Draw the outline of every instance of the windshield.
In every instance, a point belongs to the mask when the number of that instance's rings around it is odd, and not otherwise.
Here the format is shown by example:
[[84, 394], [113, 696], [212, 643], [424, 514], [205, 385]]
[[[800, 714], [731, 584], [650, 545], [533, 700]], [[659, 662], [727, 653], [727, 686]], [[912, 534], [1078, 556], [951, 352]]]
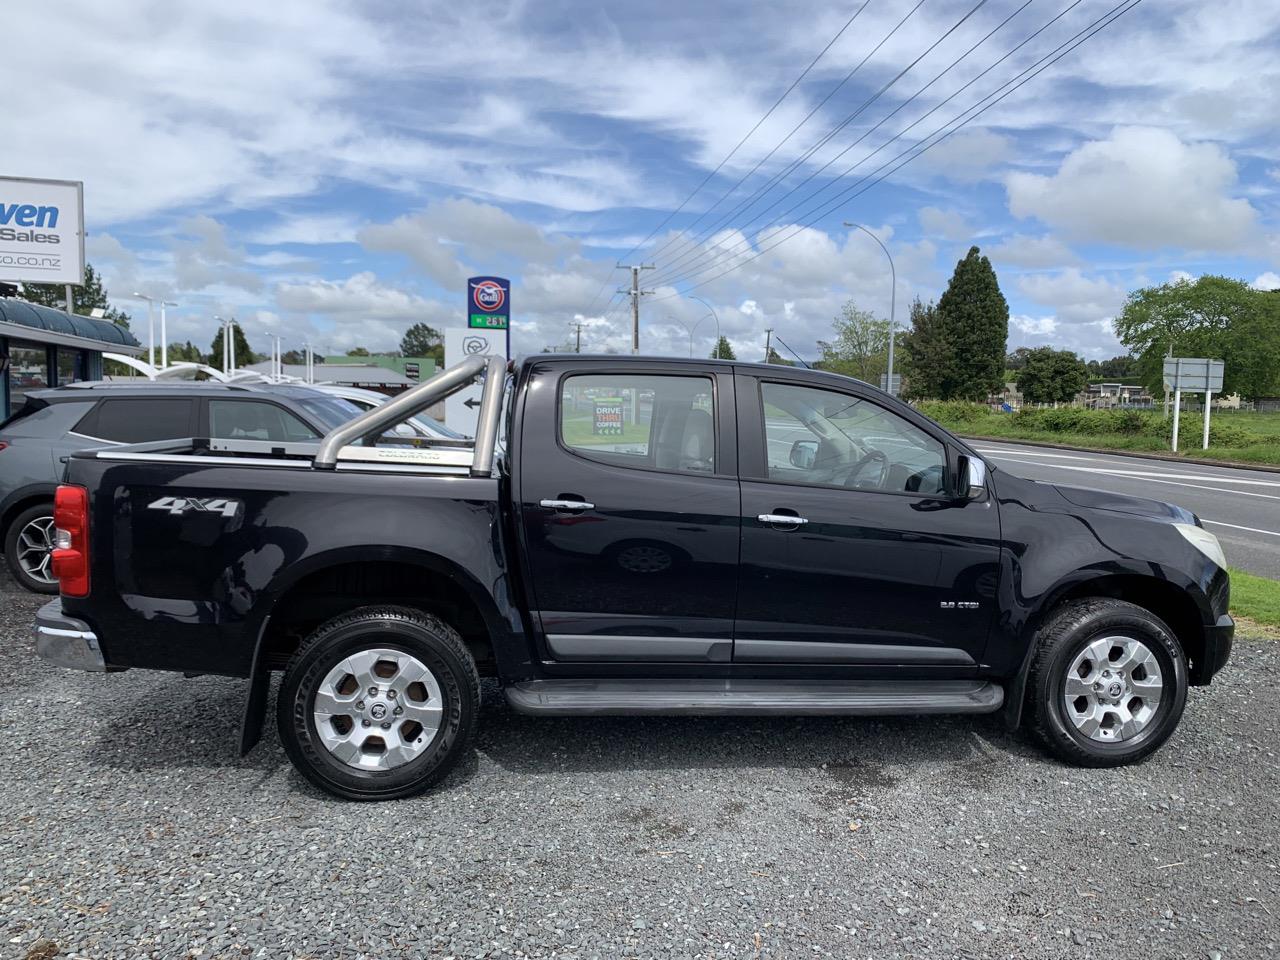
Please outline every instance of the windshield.
[[347, 422], [362, 413], [361, 408], [347, 400], [335, 397], [312, 397], [298, 400], [299, 404], [321, 425], [331, 430]]
[[446, 426], [437, 420], [424, 414], [420, 414], [411, 418], [411, 422], [420, 426], [422, 432], [428, 435], [435, 434], [446, 439], [467, 439], [464, 435]]

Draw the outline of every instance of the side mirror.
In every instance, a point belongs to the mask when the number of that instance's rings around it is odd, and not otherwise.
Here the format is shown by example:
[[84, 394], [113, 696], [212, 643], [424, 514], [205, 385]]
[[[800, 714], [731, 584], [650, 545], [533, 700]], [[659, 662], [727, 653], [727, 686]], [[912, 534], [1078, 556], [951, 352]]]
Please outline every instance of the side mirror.
[[978, 500], [985, 494], [986, 463], [979, 458], [962, 455], [958, 459], [958, 498], [962, 500]]
[[792, 466], [805, 470], [812, 469], [817, 460], [818, 444], [817, 440], [797, 440], [792, 445], [789, 456], [789, 461]]

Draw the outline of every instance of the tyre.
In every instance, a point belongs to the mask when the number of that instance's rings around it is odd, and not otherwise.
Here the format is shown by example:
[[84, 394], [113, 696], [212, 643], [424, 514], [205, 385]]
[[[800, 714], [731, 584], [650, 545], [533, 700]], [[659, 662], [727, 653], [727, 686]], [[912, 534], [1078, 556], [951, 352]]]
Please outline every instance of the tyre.
[[1028, 680], [1028, 693], [1032, 700], [1032, 730], [1051, 753], [1076, 766], [1109, 767], [1137, 762], [1154, 752], [1172, 735], [1184, 710], [1188, 686], [1186, 658], [1180, 644], [1166, 624], [1148, 610], [1124, 601], [1101, 598], [1068, 602], [1053, 614], [1037, 635], [1037, 647]]
[[30, 507], [17, 515], [5, 532], [5, 558], [14, 578], [29, 591], [45, 594], [57, 594], [60, 586], [52, 571], [52, 552], [54, 545], [53, 503], [49, 502]]
[[318, 787], [337, 796], [354, 800], [391, 800], [419, 794], [441, 779], [470, 748], [480, 706], [479, 678], [474, 660], [456, 631], [439, 619], [417, 610], [398, 607], [368, 607], [326, 622], [303, 642], [287, 667], [278, 696], [277, 719], [283, 747], [300, 773]]

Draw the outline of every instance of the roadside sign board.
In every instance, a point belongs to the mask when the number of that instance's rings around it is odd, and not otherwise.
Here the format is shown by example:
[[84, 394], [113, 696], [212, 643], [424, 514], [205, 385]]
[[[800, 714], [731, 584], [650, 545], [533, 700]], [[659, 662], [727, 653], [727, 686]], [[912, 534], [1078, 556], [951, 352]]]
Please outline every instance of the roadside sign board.
[[593, 434], [603, 436], [619, 436], [623, 435], [624, 415], [624, 402], [622, 397], [596, 397], [594, 403]]
[[1165, 388], [1169, 390], [1196, 393], [1210, 392], [1217, 393], [1222, 392], [1224, 361], [1205, 358], [1176, 358], [1166, 357], [1163, 364], [1163, 376]]
[[28, 179], [0, 176], [0, 281], [82, 285], [84, 281], [83, 183], [79, 181]]
[[890, 377], [886, 374], [881, 374], [879, 380], [880, 389], [894, 396], [900, 395], [901, 381], [901, 374], [895, 374]]
[[[506, 357], [506, 329], [478, 329], [467, 327], [450, 327], [445, 329], [445, 367], [449, 367], [471, 356], [495, 356]], [[445, 402], [445, 423], [452, 429], [470, 436], [475, 435], [482, 390], [481, 384], [473, 384], [447, 398]]]
[[510, 308], [510, 281], [499, 277], [473, 277], [468, 280], [468, 327], [475, 329], [486, 329], [505, 330], [509, 328]]
[[415, 361], [406, 361], [404, 365], [404, 370], [405, 376], [409, 379], [416, 381], [420, 380], [420, 364]]

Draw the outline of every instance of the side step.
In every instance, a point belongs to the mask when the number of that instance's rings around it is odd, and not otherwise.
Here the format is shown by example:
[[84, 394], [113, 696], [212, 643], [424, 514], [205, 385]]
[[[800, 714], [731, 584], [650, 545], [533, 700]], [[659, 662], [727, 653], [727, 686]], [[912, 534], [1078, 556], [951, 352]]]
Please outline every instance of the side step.
[[852, 715], [856, 716], [989, 713], [1000, 709], [1005, 692], [999, 684], [977, 680], [925, 682], [915, 681], [872, 681], [845, 683], [764, 680], [612, 679], [530, 680], [504, 688], [509, 705], [519, 713], [552, 716], [589, 715]]

